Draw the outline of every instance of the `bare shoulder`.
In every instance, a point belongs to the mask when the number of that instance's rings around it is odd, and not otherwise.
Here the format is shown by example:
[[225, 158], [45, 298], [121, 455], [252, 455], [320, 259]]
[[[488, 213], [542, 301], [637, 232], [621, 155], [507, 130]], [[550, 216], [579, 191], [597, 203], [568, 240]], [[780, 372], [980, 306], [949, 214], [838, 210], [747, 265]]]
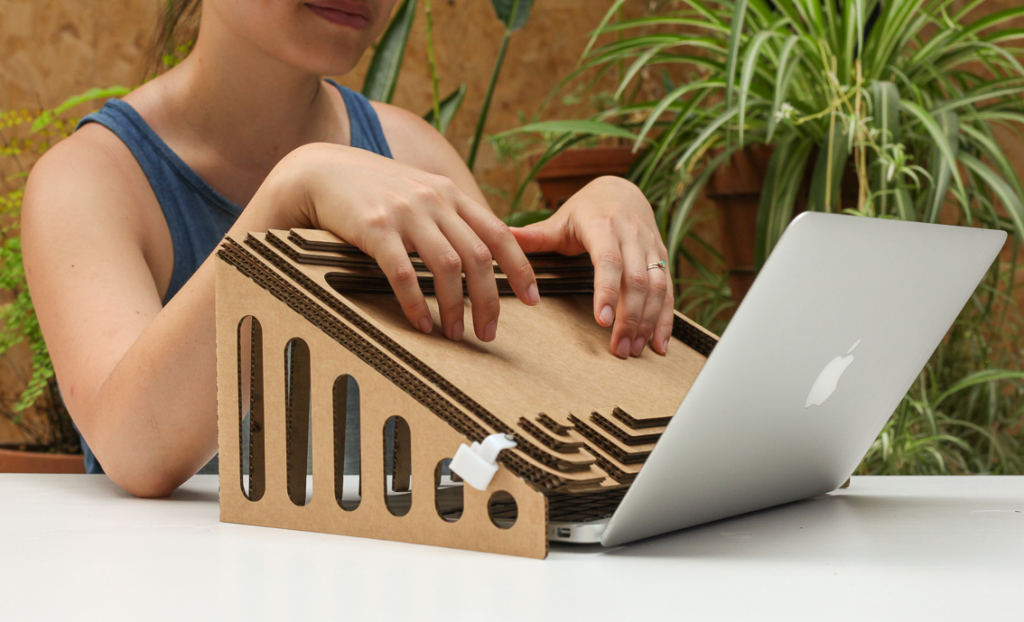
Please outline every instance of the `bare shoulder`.
[[484, 195], [458, 152], [445, 137], [429, 123], [414, 113], [393, 105], [376, 102], [371, 102], [377, 113], [393, 156], [398, 161], [431, 173], [445, 176], [451, 179], [468, 195], [483, 205], [487, 205]]
[[440, 175], [454, 166], [460, 165], [465, 168], [460, 156], [450, 143], [429, 123], [414, 113], [393, 105], [376, 102], [371, 102], [379, 118], [393, 155], [397, 160]]
[[89, 124], [55, 146], [36, 163], [28, 180], [23, 201], [21, 230], [26, 267], [38, 273], [46, 272], [73, 258], [83, 261], [88, 257], [100, 263], [124, 265], [125, 261], [139, 262], [136, 268], [145, 270], [161, 292], [165, 288], [173, 261], [165, 221], [149, 182], [128, 147], [108, 129], [97, 124]]
[[44, 224], [48, 230], [65, 226], [76, 226], [75, 222], [117, 217], [119, 228], [132, 224], [132, 211], [125, 208], [138, 202], [149, 189], [148, 182], [128, 148], [111, 131], [91, 123], [58, 144], [45, 154], [34, 166], [26, 187], [23, 216], [23, 229], [30, 235], [38, 224]]

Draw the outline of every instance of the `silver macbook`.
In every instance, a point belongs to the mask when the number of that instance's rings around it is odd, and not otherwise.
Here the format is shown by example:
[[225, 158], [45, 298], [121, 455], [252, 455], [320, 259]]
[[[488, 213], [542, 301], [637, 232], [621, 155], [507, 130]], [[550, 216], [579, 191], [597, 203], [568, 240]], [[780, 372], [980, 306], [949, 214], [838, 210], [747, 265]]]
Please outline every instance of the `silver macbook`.
[[997, 256], [1006, 238], [1006, 232], [819, 213], [803, 213], [790, 224], [623, 500], [608, 518], [584, 523], [558, 521], [554, 512], [548, 529], [551, 540], [611, 546], [826, 493], [839, 487], [853, 472]]

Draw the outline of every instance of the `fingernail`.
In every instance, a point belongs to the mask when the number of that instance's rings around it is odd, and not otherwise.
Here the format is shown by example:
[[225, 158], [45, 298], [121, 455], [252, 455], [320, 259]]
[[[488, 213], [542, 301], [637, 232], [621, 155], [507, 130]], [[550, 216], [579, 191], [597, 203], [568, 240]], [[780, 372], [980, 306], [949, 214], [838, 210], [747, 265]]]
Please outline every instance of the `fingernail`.
[[623, 337], [620, 341], [617, 348], [616, 352], [617, 356], [624, 359], [629, 356], [630, 344], [630, 339], [627, 337]]
[[431, 318], [424, 316], [419, 320], [418, 325], [419, 330], [424, 333], [431, 333], [433, 326], [433, 322]]
[[539, 292], [538, 287], [536, 283], [531, 283], [527, 290], [527, 299], [529, 304], [534, 305], [538, 304], [540, 300]]
[[464, 324], [463, 320], [459, 320], [452, 325], [451, 334], [451, 339], [456, 340], [461, 340], [464, 334]]
[[639, 356], [642, 352], [644, 348], [646, 343], [645, 339], [641, 337], [637, 337], [633, 342], [632, 349], [632, 356]]
[[602, 309], [599, 316], [600, 322], [603, 326], [609, 326], [612, 324], [614, 317], [614, 309], [609, 305], [605, 305]]
[[483, 340], [488, 342], [494, 340], [496, 336], [497, 320], [493, 320], [488, 324], [487, 324], [484, 330], [484, 336]]
[[663, 341], [662, 346], [662, 355], [667, 354], [667, 352], [669, 344], [669, 338], [667, 338]]

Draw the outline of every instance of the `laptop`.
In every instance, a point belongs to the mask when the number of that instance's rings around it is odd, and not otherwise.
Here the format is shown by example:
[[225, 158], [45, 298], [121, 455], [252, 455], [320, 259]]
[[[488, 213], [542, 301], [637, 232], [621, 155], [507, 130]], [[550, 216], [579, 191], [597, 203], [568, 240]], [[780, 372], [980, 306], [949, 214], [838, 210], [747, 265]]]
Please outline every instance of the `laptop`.
[[560, 521], [553, 506], [548, 534], [552, 541], [617, 545], [834, 491], [851, 475], [960, 312], [1002, 248], [1007, 233], [1000, 231], [806, 212], [790, 223], [637, 477], [611, 516], [587, 522]]

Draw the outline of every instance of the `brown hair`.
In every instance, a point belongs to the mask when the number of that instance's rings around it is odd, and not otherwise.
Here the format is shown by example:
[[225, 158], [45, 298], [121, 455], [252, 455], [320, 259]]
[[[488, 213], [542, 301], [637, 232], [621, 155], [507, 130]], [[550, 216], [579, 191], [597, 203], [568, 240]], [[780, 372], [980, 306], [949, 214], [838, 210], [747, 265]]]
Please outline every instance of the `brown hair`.
[[142, 57], [141, 80], [143, 82], [162, 73], [182, 60], [190, 51], [198, 34], [202, 0], [163, 0], [164, 8], [154, 28], [150, 42]]

